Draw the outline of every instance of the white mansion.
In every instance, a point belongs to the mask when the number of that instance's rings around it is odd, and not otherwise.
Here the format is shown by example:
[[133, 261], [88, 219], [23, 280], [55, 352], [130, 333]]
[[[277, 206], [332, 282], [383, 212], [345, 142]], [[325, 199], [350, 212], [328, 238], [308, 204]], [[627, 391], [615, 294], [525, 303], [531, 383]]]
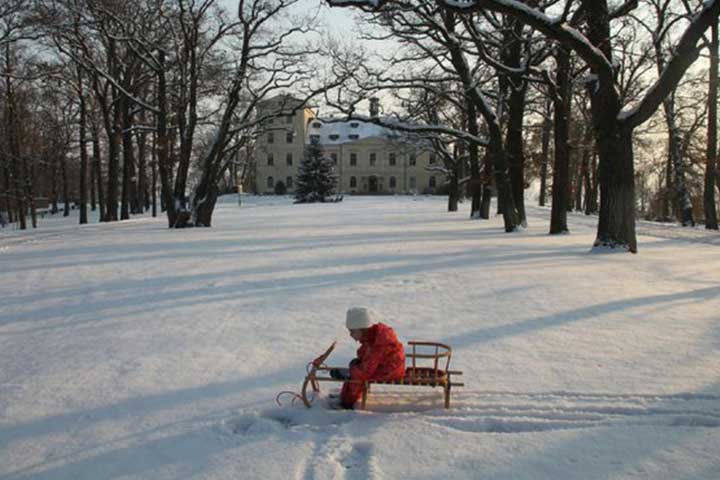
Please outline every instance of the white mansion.
[[[274, 117], [264, 122], [264, 132], [257, 142], [255, 152], [256, 177], [258, 193], [274, 193], [278, 182], [282, 182], [289, 193], [293, 192], [299, 166], [302, 160], [305, 146], [311, 142], [318, 142], [323, 149], [325, 157], [332, 160], [338, 180], [338, 193], [431, 193], [445, 181], [441, 173], [429, 171], [426, 167], [435, 164], [435, 156], [398, 132], [363, 121], [341, 121], [316, 117], [310, 108], [299, 109], [293, 114], [281, 114], [298, 105], [299, 101], [289, 96], [279, 96], [261, 103], [256, 111], [259, 117], [273, 115]], [[377, 116], [379, 110], [377, 100], [371, 99], [370, 116]]]

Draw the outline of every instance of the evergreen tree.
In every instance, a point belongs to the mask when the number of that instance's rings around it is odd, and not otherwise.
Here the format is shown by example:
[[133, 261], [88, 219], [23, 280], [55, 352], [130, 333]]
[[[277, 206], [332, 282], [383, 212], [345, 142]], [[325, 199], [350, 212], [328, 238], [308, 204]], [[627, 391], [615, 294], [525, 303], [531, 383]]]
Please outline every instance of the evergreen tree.
[[[325, 157], [322, 147], [316, 142], [312, 142], [305, 147], [303, 159], [299, 167], [299, 171], [296, 184], [295, 203], [309, 203], [330, 201], [330, 198], [334, 193], [336, 185], [336, 178], [333, 172], [333, 167], [329, 159]], [[334, 199], [331, 201], [338, 201]]]

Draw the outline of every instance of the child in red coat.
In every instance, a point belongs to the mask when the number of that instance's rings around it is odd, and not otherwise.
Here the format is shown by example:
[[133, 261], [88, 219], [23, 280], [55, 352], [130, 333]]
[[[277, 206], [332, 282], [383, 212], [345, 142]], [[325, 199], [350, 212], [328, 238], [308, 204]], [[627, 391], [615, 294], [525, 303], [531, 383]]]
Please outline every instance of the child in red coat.
[[[349, 371], [338, 369], [330, 372], [333, 377], [358, 381], [388, 381], [401, 379], [405, 372], [405, 357], [404, 348], [391, 327], [379, 322], [380, 318], [378, 314], [372, 310], [364, 307], [353, 307], [348, 310], [346, 318], [346, 325], [350, 332], [350, 336], [361, 344], [357, 352], [357, 358], [350, 362]], [[343, 386], [340, 397], [342, 408], [352, 409], [354, 404], [362, 396], [363, 384], [346, 382]]]

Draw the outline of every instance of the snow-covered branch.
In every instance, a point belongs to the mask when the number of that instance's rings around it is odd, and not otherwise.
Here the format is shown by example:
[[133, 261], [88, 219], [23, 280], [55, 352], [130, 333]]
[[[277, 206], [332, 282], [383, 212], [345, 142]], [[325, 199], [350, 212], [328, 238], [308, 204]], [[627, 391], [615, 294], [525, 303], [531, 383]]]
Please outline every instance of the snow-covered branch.
[[697, 13], [683, 34], [674, 50], [674, 55], [668, 62], [659, 78], [636, 107], [630, 110], [621, 112], [617, 118], [628, 128], [633, 129], [648, 120], [667, 96], [678, 84], [687, 70], [698, 57], [700, 50], [698, 44], [704, 33], [717, 20], [720, 13], [720, 2], [716, 0], [707, 0], [701, 11]]

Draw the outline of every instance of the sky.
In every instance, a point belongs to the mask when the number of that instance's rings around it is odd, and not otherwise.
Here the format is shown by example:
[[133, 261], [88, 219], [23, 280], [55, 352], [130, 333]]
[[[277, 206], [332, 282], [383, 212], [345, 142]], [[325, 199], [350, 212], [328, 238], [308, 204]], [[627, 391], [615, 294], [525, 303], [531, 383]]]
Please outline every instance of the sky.
[[[321, 17], [326, 24], [328, 29], [331, 33], [341, 35], [351, 31], [353, 24], [353, 13], [352, 9], [346, 8], [330, 8], [327, 3], [321, 0], [300, 0], [297, 5], [300, 10], [310, 11], [321, 7]], [[236, 9], [238, 4], [237, 0], [220, 0], [220, 3], [231, 11]]]

